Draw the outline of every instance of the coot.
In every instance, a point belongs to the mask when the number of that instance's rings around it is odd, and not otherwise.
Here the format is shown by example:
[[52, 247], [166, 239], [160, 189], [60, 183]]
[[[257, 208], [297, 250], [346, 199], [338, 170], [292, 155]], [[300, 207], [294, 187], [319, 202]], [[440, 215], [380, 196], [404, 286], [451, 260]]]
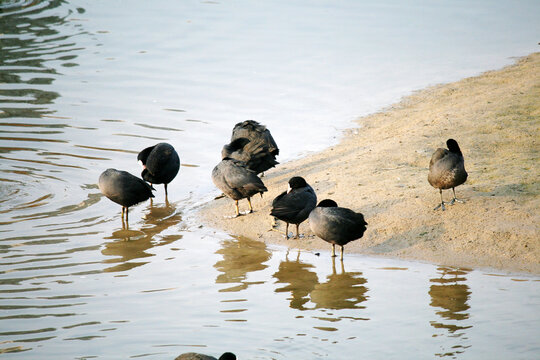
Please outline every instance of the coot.
[[245, 162], [248, 169], [252, 170], [259, 174], [277, 165], [276, 157], [280, 152], [269, 130], [263, 125], [253, 120], [248, 120], [238, 123], [234, 126], [231, 138], [231, 142], [223, 147], [222, 152], [222, 157], [227, 157]]
[[[429, 167], [428, 182], [435, 188], [439, 189], [441, 199], [441, 203], [433, 209], [436, 210], [440, 207], [444, 212], [445, 208], [444, 203], [452, 205], [456, 202], [464, 202], [456, 198], [455, 192], [455, 188], [465, 182], [468, 175], [465, 169], [463, 155], [456, 140], [452, 139], [448, 139], [446, 142], [448, 149], [440, 148], [437, 149], [432, 156]], [[453, 192], [453, 199], [449, 202], [443, 202], [442, 190], [452, 188]]]
[[286, 228], [285, 232], [287, 240], [289, 238], [288, 233], [289, 224], [291, 223], [296, 225], [296, 238], [299, 238], [299, 225], [308, 218], [309, 214], [317, 206], [317, 198], [315, 192], [311, 186], [307, 184], [304, 178], [295, 176], [291, 178], [288, 183], [288, 189], [276, 197], [273, 201], [272, 206], [271, 215], [281, 220], [286, 222]]
[[315, 235], [332, 244], [332, 256], [335, 257], [335, 245], [341, 246], [341, 254], [340, 259], [343, 260], [344, 245], [354, 240], [361, 238], [365, 232], [367, 223], [361, 213], [357, 213], [347, 208], [338, 207], [336, 202], [330, 199], [326, 199], [321, 201], [313, 211], [309, 214], [309, 221], [311, 229]]
[[253, 210], [250, 199], [254, 195], [258, 193], [262, 194], [262, 193], [267, 191], [267, 189], [262, 181], [254, 171], [247, 169], [246, 164], [243, 162], [226, 157], [212, 170], [212, 179], [215, 185], [226, 195], [235, 201], [236, 216], [240, 215], [238, 204], [239, 199], [247, 198], [249, 204], [250, 214]]
[[[178, 356], [175, 360], [215, 360], [217, 359], [215, 357], [207, 355], [196, 353], [191, 352], [189, 353], [185, 353]], [[230, 352], [227, 352], [223, 354], [217, 360], [236, 360], [236, 355]]]
[[122, 206], [122, 219], [124, 216], [124, 210], [126, 221], [128, 220], [128, 208], [155, 196], [152, 193], [153, 187], [141, 179], [127, 172], [109, 168], [100, 175], [98, 184], [101, 192], [108, 198], [114, 202]]
[[176, 176], [179, 170], [180, 164], [180, 160], [178, 155], [173, 146], [167, 143], [159, 143], [141, 151], [138, 155], [137, 159], [141, 164], [143, 168], [141, 175], [143, 179], [151, 184], [164, 184], [166, 197], [168, 195], [167, 186]]

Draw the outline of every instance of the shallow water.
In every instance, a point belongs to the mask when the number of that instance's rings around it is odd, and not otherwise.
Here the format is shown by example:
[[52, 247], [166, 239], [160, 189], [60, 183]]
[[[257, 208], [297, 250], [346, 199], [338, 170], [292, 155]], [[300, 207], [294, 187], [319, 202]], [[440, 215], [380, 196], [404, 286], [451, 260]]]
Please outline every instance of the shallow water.
[[[193, 216], [194, 209], [217, 194], [209, 175], [235, 122], [252, 118], [269, 126], [281, 149], [280, 162], [330, 145], [356, 117], [380, 109], [412, 91], [434, 83], [450, 81], [511, 63], [513, 58], [537, 50], [539, 2], [454, 2], [450, 4], [419, 1], [402, 5], [400, 1], [372, 2], [226, 2], [23, 1], [0, 1], [0, 252], [0, 353], [9, 358], [174, 358], [178, 353], [195, 350], [216, 355], [230, 349], [244, 359], [328, 358], [353, 359], [360, 355], [371, 358], [530, 358], [539, 351], [539, 305], [537, 277], [438, 267], [434, 265], [348, 255], [345, 262], [333, 264], [327, 252], [317, 255], [267, 247], [262, 243], [199, 227]], [[156, 199], [130, 209], [129, 230], [122, 227], [119, 207], [101, 196], [96, 184], [99, 174], [109, 166], [140, 174], [136, 159], [138, 150], [164, 140], [176, 146], [183, 164], [178, 178], [169, 186], [169, 204], [164, 203], [163, 186], [157, 186]]]

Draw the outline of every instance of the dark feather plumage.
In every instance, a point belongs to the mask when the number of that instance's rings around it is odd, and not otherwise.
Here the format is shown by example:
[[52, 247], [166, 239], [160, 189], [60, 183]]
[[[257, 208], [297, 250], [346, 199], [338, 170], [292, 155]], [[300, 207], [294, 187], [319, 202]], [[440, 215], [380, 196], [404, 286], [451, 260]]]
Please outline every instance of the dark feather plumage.
[[248, 120], [238, 123], [234, 126], [231, 138], [231, 142], [223, 147], [222, 152], [222, 158], [227, 157], [245, 162], [247, 167], [258, 174], [271, 168], [278, 164], [275, 157], [279, 154], [279, 150], [269, 130], [264, 126], [253, 120]]
[[191, 352], [189, 353], [185, 353], [178, 356], [175, 360], [236, 360], [236, 358], [235, 354], [228, 352], [225, 353], [221, 355], [219, 359], [216, 359], [215, 357], [203, 354], [195, 353]]
[[173, 146], [167, 143], [159, 143], [151, 147], [146, 148], [139, 153], [137, 158], [143, 166], [143, 170], [141, 175], [144, 180], [152, 184], [164, 184], [166, 195], [167, 193], [167, 186], [176, 176], [180, 167], [180, 160], [178, 155]]
[[156, 190], [154, 188], [141, 179], [125, 171], [122, 171], [110, 168], [105, 171], [100, 175], [98, 185], [101, 192], [104, 195], [112, 201], [122, 206], [123, 212], [130, 207], [146, 200], [154, 197], [152, 190]]
[[452, 204], [457, 201], [454, 188], [464, 183], [467, 179], [468, 175], [464, 166], [464, 159], [458, 143], [453, 139], [448, 139], [447, 142], [448, 149], [440, 148], [437, 149], [432, 156], [429, 166], [428, 182], [435, 188], [439, 189], [441, 196], [441, 204], [434, 209], [441, 207], [443, 211], [445, 209], [444, 205], [445, 203], [442, 199], [442, 190], [453, 188], [454, 197], [450, 204]]
[[348, 243], [362, 237], [366, 229], [367, 222], [364, 219], [363, 215], [346, 208], [338, 207], [334, 200], [326, 199], [319, 203], [309, 216], [310, 226], [315, 235], [332, 245], [332, 255], [335, 256], [335, 245], [341, 246], [341, 260], [343, 260], [343, 247]]
[[[215, 185], [227, 196], [236, 201], [236, 205], [240, 199], [247, 198], [251, 208], [250, 196], [251, 197], [259, 192], [262, 196], [262, 193], [267, 191], [267, 189], [262, 181], [254, 171], [247, 169], [245, 163], [240, 161], [228, 158], [224, 158], [212, 171], [212, 179]], [[238, 208], [237, 206], [237, 215], [239, 215]]]
[[[289, 180], [289, 190], [282, 193], [275, 198], [272, 204], [271, 215], [287, 223], [286, 231], [286, 235], [288, 238], [288, 226], [290, 223], [298, 225], [307, 219], [310, 213], [315, 207], [317, 202], [317, 198], [315, 192], [311, 186], [307, 184], [305, 180], [301, 177], [294, 177]], [[298, 226], [296, 237], [299, 237]]]

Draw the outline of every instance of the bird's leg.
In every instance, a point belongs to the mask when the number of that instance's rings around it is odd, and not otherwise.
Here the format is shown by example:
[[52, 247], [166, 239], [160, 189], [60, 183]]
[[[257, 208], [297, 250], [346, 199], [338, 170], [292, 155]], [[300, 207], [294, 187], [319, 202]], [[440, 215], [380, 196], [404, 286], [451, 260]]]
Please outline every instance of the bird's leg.
[[125, 216], [126, 224], [128, 224], [128, 212], [129, 210], [127, 206], [126, 209]]
[[442, 210], [442, 211], [446, 211], [445, 210], [444, 202], [445, 203], [443, 200], [442, 193], [442, 189], [439, 189], [441, 198], [441, 203], [433, 209], [436, 210], [439, 208], [443, 209]]
[[336, 257], [335, 250], [335, 244], [332, 244], [332, 255], [330, 256], [335, 257]]
[[124, 207], [122, 207], [122, 211], [121, 218], [122, 216], [122, 221], [124, 221], [125, 211], [126, 208]]
[[288, 230], [289, 224], [290, 223], [286, 222], [286, 226], [285, 233], [286, 239], [289, 239], [289, 235]]
[[168, 194], [167, 187], [168, 184], [164, 184], [165, 194], [166, 198]]
[[249, 208], [249, 213], [253, 213], [253, 210], [252, 205], [250, 199], [250, 197], [248, 197], [247, 200], [248, 200]]
[[465, 203], [465, 201], [460, 199], [457, 199], [455, 193], [455, 188], [452, 188], [453, 192], [453, 198], [450, 202], [449, 204], [452, 205], [456, 202], [461, 203]]
[[229, 216], [224, 216], [225, 219], [230, 219], [238, 217], [241, 215], [239, 209], [239, 201], [237, 200], [235, 200], [235, 215]]
[[342, 245], [340, 245], [341, 249], [340, 254], [340, 260], [343, 261], [344, 250], [344, 246]]
[[299, 224], [296, 224], [296, 239], [299, 239], [300, 238], [299, 231]]

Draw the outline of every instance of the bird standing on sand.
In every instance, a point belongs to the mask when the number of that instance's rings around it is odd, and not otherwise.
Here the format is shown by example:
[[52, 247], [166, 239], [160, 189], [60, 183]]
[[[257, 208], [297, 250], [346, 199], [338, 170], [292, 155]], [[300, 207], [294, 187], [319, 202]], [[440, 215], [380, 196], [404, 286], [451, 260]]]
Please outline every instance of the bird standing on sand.
[[245, 162], [247, 168], [254, 171], [258, 174], [263, 172], [277, 165], [276, 157], [280, 152], [269, 130], [264, 126], [253, 120], [247, 120], [239, 123], [234, 126], [231, 138], [231, 142], [223, 147], [222, 152], [222, 158], [227, 157]]
[[173, 146], [167, 143], [159, 143], [143, 150], [138, 154], [137, 159], [143, 168], [141, 175], [143, 179], [151, 184], [164, 184], [166, 198], [168, 194], [167, 186], [176, 176], [179, 170], [180, 164], [180, 160], [178, 155]]
[[296, 238], [299, 238], [299, 225], [308, 218], [311, 211], [316, 207], [317, 199], [315, 192], [311, 186], [307, 184], [304, 178], [300, 177], [294, 177], [289, 180], [287, 190], [276, 197], [272, 203], [271, 215], [281, 220], [286, 222], [286, 228], [285, 232], [287, 240], [289, 238], [288, 231], [289, 224], [291, 223], [296, 225]]
[[[437, 149], [432, 156], [429, 167], [428, 182], [435, 188], [439, 189], [441, 199], [441, 203], [433, 209], [436, 210], [440, 207], [444, 212], [445, 208], [444, 203], [452, 205], [456, 202], [464, 202], [456, 198], [455, 192], [455, 188], [465, 182], [468, 175], [465, 169], [463, 155], [456, 140], [452, 139], [448, 139], [446, 142], [448, 149], [440, 148]], [[451, 188], [453, 191], [453, 199], [449, 202], [443, 202], [442, 190]]]
[[215, 357], [207, 355], [196, 353], [191, 352], [189, 353], [185, 353], [178, 356], [175, 360], [237, 360], [235, 354], [228, 352], [224, 353], [217, 359]]
[[153, 197], [152, 190], [156, 190], [153, 187], [141, 179], [127, 172], [109, 168], [100, 175], [98, 185], [101, 192], [108, 198], [114, 202], [122, 206], [122, 219], [124, 219], [124, 211], [125, 213], [125, 220], [128, 221], [128, 208], [134, 205]]
[[267, 191], [267, 189], [262, 181], [255, 172], [246, 168], [246, 163], [226, 157], [212, 170], [212, 179], [215, 185], [226, 195], [235, 201], [236, 216], [240, 215], [238, 203], [239, 199], [247, 198], [249, 205], [249, 213], [253, 212], [253, 210], [250, 198], [255, 194], [260, 193], [262, 198], [262, 193]]
[[327, 242], [332, 243], [332, 256], [335, 257], [335, 245], [341, 246], [341, 254], [340, 259], [343, 260], [344, 245], [351, 241], [356, 240], [362, 237], [366, 229], [367, 222], [365, 222], [363, 215], [346, 208], [338, 207], [336, 202], [330, 199], [326, 199], [321, 201], [313, 211], [309, 214], [309, 221], [311, 229], [315, 235]]

